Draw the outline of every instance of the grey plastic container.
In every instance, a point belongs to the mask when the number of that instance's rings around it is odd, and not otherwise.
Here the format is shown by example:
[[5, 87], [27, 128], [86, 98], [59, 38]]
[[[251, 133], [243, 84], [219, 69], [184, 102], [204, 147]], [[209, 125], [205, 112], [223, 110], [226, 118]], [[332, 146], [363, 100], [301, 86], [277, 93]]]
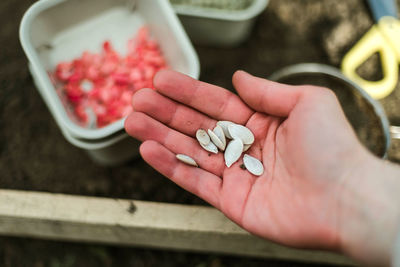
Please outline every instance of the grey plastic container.
[[226, 47], [236, 46], [243, 42], [249, 37], [251, 30], [258, 15], [267, 7], [269, 0], [254, 0], [248, 8], [241, 10], [235, 10], [233, 11], [227, 10], [206, 8], [183, 5], [172, 5], [182, 23], [192, 42], [203, 45]]

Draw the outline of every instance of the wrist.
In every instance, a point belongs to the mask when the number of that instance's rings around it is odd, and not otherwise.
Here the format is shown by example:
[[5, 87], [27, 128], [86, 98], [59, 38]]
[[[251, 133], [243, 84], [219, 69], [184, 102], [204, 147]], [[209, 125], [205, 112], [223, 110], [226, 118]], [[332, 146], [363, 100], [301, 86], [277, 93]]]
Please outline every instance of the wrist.
[[359, 261], [372, 265], [390, 265], [395, 238], [400, 225], [400, 168], [387, 161], [381, 160], [368, 153], [364, 153], [359, 159], [358, 163], [348, 174], [344, 179], [339, 202], [339, 209], [338, 227], [340, 248], [342, 252]]

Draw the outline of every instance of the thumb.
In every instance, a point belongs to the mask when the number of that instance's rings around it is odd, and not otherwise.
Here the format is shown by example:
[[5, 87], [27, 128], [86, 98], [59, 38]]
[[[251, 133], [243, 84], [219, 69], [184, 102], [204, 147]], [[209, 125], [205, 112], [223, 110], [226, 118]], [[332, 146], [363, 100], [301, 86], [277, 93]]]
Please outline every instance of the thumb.
[[243, 71], [237, 71], [233, 76], [233, 84], [241, 98], [252, 108], [255, 110], [276, 116], [288, 116], [291, 111], [298, 102], [305, 89], [301, 86], [294, 86], [282, 84], [253, 76]]

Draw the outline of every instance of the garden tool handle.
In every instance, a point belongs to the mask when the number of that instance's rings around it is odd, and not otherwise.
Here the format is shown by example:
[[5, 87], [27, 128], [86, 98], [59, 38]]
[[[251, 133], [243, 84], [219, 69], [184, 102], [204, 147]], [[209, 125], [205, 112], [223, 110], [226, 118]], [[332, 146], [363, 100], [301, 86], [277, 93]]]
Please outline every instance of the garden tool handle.
[[376, 22], [379, 22], [380, 19], [385, 16], [397, 17], [397, 5], [396, 0], [367, 0], [369, 6], [372, 12], [373, 17]]
[[[379, 20], [378, 24], [373, 26], [362, 38], [345, 56], [342, 62], [342, 71], [346, 76], [358, 84], [375, 99], [380, 99], [385, 97], [391, 93], [396, 86], [398, 78], [398, 62], [400, 62], [400, 21], [392, 17], [383, 17]], [[383, 77], [383, 79], [379, 81], [369, 81], [362, 78], [355, 72], [357, 68], [376, 52], [380, 52]]]

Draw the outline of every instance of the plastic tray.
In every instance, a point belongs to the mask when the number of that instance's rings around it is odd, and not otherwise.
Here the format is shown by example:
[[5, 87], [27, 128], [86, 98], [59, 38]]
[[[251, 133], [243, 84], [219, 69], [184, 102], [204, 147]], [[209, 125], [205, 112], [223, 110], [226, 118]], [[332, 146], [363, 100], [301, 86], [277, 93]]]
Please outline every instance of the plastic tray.
[[[140, 142], [128, 136], [126, 132], [122, 130], [110, 136], [99, 139], [82, 139], [72, 136], [66, 128], [56, 120], [56, 122], [66, 140], [75, 146], [86, 151], [92, 160], [97, 163], [104, 166], [113, 166], [121, 164], [126, 161], [135, 157], [139, 156], [139, 149]], [[33, 80], [41, 96], [45, 98], [44, 92], [42, 87], [38, 86], [38, 82], [35, 76], [33, 74]], [[53, 106], [48, 105], [48, 107], [52, 113], [54, 113]], [[32, 74], [32, 68], [29, 64], [29, 68]]]
[[94, 129], [84, 128], [74, 123], [68, 116], [48, 76], [48, 72], [53, 70], [58, 62], [72, 59], [80, 55], [85, 50], [94, 51], [99, 50], [103, 41], [110, 39], [117, 51], [124, 54], [127, 40], [135, 35], [136, 31], [144, 24], [148, 26], [153, 37], [158, 41], [170, 67], [175, 70], [185, 73], [195, 78], [199, 77], [199, 65], [198, 58], [188, 38], [168, 1], [162, 0], [74, 0], [42, 0], [32, 5], [25, 14], [20, 25], [20, 39], [31, 66], [31, 72], [35, 79], [38, 87], [41, 87], [43, 97], [47, 105], [51, 107], [51, 111], [58, 124], [62, 126], [71, 137], [96, 140], [108, 137], [122, 130], [124, 118], [102, 128]]

